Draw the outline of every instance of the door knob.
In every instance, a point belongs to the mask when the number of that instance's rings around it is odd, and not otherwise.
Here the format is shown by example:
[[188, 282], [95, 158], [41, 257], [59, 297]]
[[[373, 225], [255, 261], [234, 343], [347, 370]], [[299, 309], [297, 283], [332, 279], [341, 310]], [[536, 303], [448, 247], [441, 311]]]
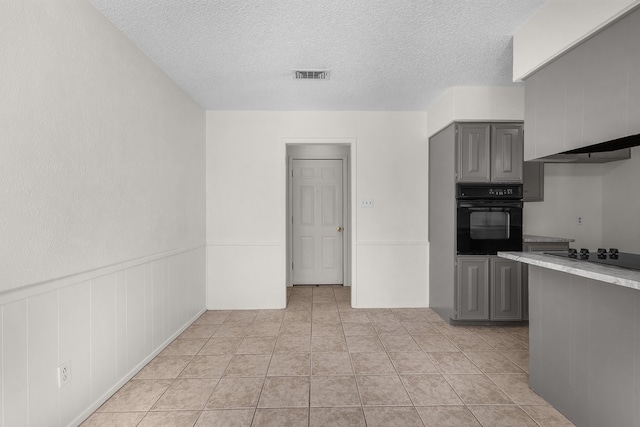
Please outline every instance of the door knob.
[[343, 231], [343, 227], [342, 226], [338, 226], [337, 229], [338, 232], [342, 232]]

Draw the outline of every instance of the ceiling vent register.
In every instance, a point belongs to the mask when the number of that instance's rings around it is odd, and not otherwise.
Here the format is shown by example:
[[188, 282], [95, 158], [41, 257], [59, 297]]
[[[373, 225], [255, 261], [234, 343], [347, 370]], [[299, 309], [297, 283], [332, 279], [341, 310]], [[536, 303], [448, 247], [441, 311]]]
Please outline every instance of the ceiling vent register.
[[301, 79], [322, 80], [328, 80], [330, 75], [329, 70], [294, 70], [294, 79]]

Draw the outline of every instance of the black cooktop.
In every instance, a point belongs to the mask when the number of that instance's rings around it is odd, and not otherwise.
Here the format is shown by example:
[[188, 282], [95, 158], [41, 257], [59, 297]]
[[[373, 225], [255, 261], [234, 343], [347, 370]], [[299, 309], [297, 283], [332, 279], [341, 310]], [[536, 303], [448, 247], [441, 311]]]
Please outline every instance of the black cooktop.
[[556, 251], [544, 252], [545, 254], [555, 256], [571, 259], [582, 262], [588, 262], [618, 267], [640, 271], [640, 254], [635, 254], [620, 252], [614, 248], [608, 250], [600, 248], [595, 252], [590, 252], [586, 249], [580, 249], [579, 251], [571, 247], [568, 251]]

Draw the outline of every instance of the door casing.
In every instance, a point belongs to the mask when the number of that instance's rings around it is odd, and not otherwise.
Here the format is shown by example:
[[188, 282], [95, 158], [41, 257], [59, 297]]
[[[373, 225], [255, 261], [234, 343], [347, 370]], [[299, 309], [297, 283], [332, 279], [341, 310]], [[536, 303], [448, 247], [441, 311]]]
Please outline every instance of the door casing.
[[344, 219], [343, 258], [343, 270], [344, 286], [351, 286], [352, 261], [351, 252], [352, 232], [351, 215], [350, 148], [349, 144], [325, 144], [321, 143], [315, 144], [301, 144], [291, 143], [286, 145], [287, 159], [287, 178], [286, 235], [287, 246], [286, 267], [286, 286], [293, 286], [292, 279], [292, 262], [293, 258], [292, 247], [292, 241], [293, 237], [291, 219], [293, 211], [292, 207], [293, 189], [291, 176], [293, 168], [292, 164], [294, 159], [313, 159], [342, 160], [343, 170], [343, 215]]

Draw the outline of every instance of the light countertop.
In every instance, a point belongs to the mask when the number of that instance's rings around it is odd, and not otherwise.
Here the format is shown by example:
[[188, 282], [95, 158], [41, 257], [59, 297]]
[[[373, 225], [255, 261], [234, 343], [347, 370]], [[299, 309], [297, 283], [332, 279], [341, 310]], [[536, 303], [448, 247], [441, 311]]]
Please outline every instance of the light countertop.
[[630, 288], [640, 290], [640, 271], [592, 263], [546, 255], [540, 252], [498, 252], [498, 256], [504, 258], [509, 259], [536, 266], [542, 267], [575, 275], [616, 285]]
[[575, 241], [575, 239], [566, 238], [558, 237], [552, 237], [532, 235], [526, 235], [526, 234], [522, 236], [525, 243], [566, 243]]

